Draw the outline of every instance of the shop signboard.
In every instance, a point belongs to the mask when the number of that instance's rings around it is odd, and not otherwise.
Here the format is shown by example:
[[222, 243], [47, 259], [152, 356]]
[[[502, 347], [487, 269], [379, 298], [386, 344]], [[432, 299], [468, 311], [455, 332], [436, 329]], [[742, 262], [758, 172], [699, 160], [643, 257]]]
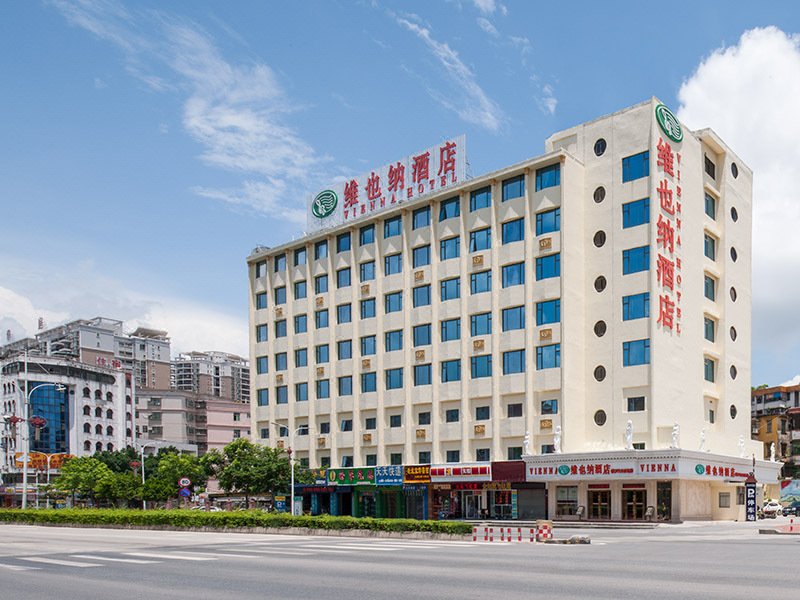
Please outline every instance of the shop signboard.
[[321, 485], [323, 486], [327, 484], [327, 478], [326, 469], [310, 469], [310, 474], [314, 477], [314, 481], [315, 485]]
[[431, 469], [430, 465], [411, 465], [404, 467], [403, 476], [403, 483], [408, 484], [426, 484], [431, 482]]
[[473, 481], [491, 481], [492, 477], [491, 464], [484, 464], [460, 465], [434, 465], [430, 467], [431, 482], [450, 482]]
[[375, 467], [375, 483], [379, 486], [395, 486], [402, 485], [403, 483], [404, 470], [402, 465], [393, 465], [389, 466], [381, 466]]
[[375, 485], [375, 467], [359, 467], [357, 468], [346, 468], [328, 469], [327, 472], [328, 483], [332, 485]]
[[745, 491], [746, 521], [757, 521], [757, 511], [756, 478], [751, 474], [747, 479], [745, 483]]

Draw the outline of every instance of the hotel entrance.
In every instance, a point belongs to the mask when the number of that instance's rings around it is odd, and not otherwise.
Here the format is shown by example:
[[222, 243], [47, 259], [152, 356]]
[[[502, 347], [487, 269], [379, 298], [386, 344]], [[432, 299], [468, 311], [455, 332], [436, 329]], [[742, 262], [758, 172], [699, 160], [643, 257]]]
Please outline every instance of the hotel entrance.
[[589, 519], [594, 520], [607, 520], [611, 518], [611, 493], [609, 489], [589, 489]]
[[643, 483], [635, 488], [629, 488], [624, 483], [622, 493], [622, 515], [624, 520], [644, 520], [646, 509], [646, 491]]

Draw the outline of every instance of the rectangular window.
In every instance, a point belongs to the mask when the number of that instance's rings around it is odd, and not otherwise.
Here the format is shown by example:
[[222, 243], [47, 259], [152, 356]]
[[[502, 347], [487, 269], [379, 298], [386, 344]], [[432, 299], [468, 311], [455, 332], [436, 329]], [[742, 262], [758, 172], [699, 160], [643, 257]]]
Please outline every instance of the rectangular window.
[[343, 340], [337, 342], [337, 354], [338, 360], [344, 360], [352, 358], [352, 340]]
[[425, 245], [414, 248], [412, 252], [412, 257], [413, 267], [417, 268], [431, 264], [430, 263], [430, 245]]
[[351, 234], [348, 232], [337, 235], [337, 253], [351, 250]]
[[432, 383], [432, 364], [424, 364], [422, 365], [415, 365], [413, 370], [414, 378], [414, 386], [431, 385]]
[[413, 306], [414, 307], [426, 306], [431, 304], [431, 297], [430, 284], [414, 287], [412, 292]]
[[627, 157], [622, 159], [622, 181], [623, 183], [649, 176], [649, 150], [641, 153]]
[[264, 374], [268, 373], [268, 356], [258, 356], [256, 362], [256, 368], [257, 374]]
[[302, 280], [294, 283], [294, 298], [297, 300], [303, 299], [307, 297], [307, 280]]
[[560, 185], [560, 164], [556, 163], [556, 164], [536, 170], [536, 191]]
[[471, 379], [491, 377], [492, 375], [492, 364], [491, 355], [482, 355], [480, 356], [473, 356], [471, 359]]
[[448, 219], [460, 216], [460, 201], [459, 197], [455, 197], [441, 202], [440, 207], [439, 221], [441, 222]]
[[261, 428], [260, 431], [260, 438], [263, 439], [268, 439], [269, 437], [269, 429], [267, 428]]
[[303, 382], [295, 385], [295, 397], [297, 402], [308, 401], [308, 382]]
[[393, 292], [385, 295], [385, 314], [402, 311], [402, 292]]
[[522, 458], [523, 446], [514, 447], [508, 447], [507, 452], [507, 460], [511, 461], [515, 460], [519, 460]]
[[524, 404], [520, 403], [507, 404], [507, 418], [518, 418], [523, 416], [523, 405]]
[[281, 320], [275, 321], [275, 337], [278, 338], [287, 337], [287, 323], [285, 319]]
[[477, 448], [476, 451], [476, 462], [490, 462], [490, 448]]
[[461, 379], [461, 363], [460, 359], [453, 359], [455, 360], [443, 361], [441, 363], [441, 379], [442, 383], [458, 381]]
[[460, 412], [458, 408], [453, 409], [447, 409], [445, 412], [445, 422], [450, 423], [459, 422], [460, 418]]
[[503, 331], [519, 330], [525, 328], [525, 306], [517, 306], [503, 309], [502, 314], [502, 325]]
[[307, 366], [308, 362], [308, 354], [306, 348], [303, 348], [295, 350], [295, 367], [303, 367]]
[[345, 304], [337, 305], [337, 324], [344, 324], [352, 322], [352, 307], [350, 303]]
[[327, 240], [323, 240], [315, 243], [315, 260], [320, 260], [328, 257], [328, 244]]
[[551, 344], [553, 345], [538, 346], [536, 350], [537, 370], [541, 370], [549, 368], [560, 368], [560, 344]]
[[375, 355], [377, 347], [375, 335], [369, 335], [360, 337], [360, 344], [361, 356]]
[[328, 309], [322, 309], [315, 312], [315, 325], [316, 329], [327, 328], [329, 325], [329, 316]]
[[446, 450], [446, 463], [456, 463], [460, 462], [460, 450]]
[[286, 254], [282, 254], [274, 257], [274, 272], [280, 272], [286, 270]]
[[704, 296], [711, 301], [715, 301], [716, 293], [716, 279], [708, 275], [704, 275]]
[[558, 414], [558, 399], [549, 399], [541, 401], [541, 415], [553, 415]]
[[267, 406], [269, 403], [269, 390], [266, 388], [261, 388], [257, 390], [257, 406]]
[[360, 264], [359, 266], [360, 282], [370, 281], [375, 279], [375, 261], [367, 261]]
[[456, 340], [460, 339], [460, 318], [453, 318], [455, 319], [443, 320], [441, 323], [441, 341], [444, 342]]
[[441, 301], [445, 301], [460, 298], [460, 277], [440, 281], [440, 285]]
[[560, 207], [552, 210], [541, 212], [536, 214], [536, 235], [538, 236], [548, 233], [560, 231]]
[[518, 241], [522, 241], [524, 238], [524, 218], [520, 218], [518, 219], [511, 220], [502, 224], [502, 243], [506, 244]]
[[502, 287], [506, 288], [520, 285], [524, 285], [525, 279], [525, 271], [523, 262], [521, 262], [502, 266]]
[[491, 248], [491, 228], [487, 227], [470, 232], [470, 247], [469, 251], [471, 252], [486, 250]]
[[328, 292], [328, 278], [327, 274], [322, 274], [324, 275], [319, 275], [315, 277], [315, 293], [319, 294]]
[[348, 432], [352, 431], [352, 419], [341, 419], [340, 424], [340, 430], [343, 432]]
[[650, 304], [649, 299], [649, 292], [646, 292], [623, 297], [622, 302], [622, 311], [623, 321], [632, 320], [649, 317], [650, 310], [649, 309]]
[[403, 346], [403, 330], [395, 330], [393, 331], [389, 331], [385, 333], [385, 347], [387, 352], [396, 351], [402, 350]]
[[718, 504], [719, 508], [731, 508], [731, 496], [730, 492], [718, 492]]
[[342, 288], [351, 286], [351, 271], [350, 267], [348, 267], [337, 270], [337, 288]]
[[386, 390], [402, 389], [403, 385], [403, 367], [399, 368], [387, 369], [385, 372], [386, 386]]
[[418, 464], [430, 464], [431, 460], [431, 455], [430, 451], [419, 451], [418, 456]]
[[707, 357], [704, 360], [704, 379], [709, 382], [715, 382], [715, 367], [716, 365], [714, 359]]
[[492, 316], [490, 312], [474, 314], [470, 318], [470, 326], [471, 336], [491, 335], [492, 331]]
[[631, 202], [622, 204], [623, 228], [629, 228], [649, 223], [650, 219], [650, 201], [648, 197]]
[[329, 456], [320, 456], [319, 461], [320, 459], [320, 467], [323, 468], [329, 468], [331, 464], [331, 457]]
[[256, 309], [260, 310], [261, 309], [267, 309], [267, 292], [261, 292], [256, 294]]
[[431, 207], [427, 206], [422, 208], [414, 210], [412, 214], [412, 229], [414, 230], [430, 226], [430, 208]]
[[384, 256], [384, 265], [385, 275], [390, 275], [400, 273], [402, 272], [402, 254], [400, 253], [389, 255]]
[[266, 342], [268, 339], [268, 327], [266, 324], [256, 325], [256, 342]]
[[375, 430], [377, 427], [377, 419], [374, 417], [367, 417], [365, 420], [365, 430]]
[[361, 392], [364, 393], [375, 392], [377, 388], [377, 380], [375, 372], [370, 372], [366, 373], [361, 373]]
[[384, 220], [384, 239], [386, 239], [397, 236], [400, 236], [402, 232], [402, 217], [400, 215]]
[[431, 324], [424, 324], [413, 327], [413, 341], [415, 347], [427, 345], [431, 345]]
[[402, 465], [403, 463], [402, 453], [391, 453], [390, 456], [390, 465]]
[[705, 210], [705, 214], [712, 219], [716, 221], [716, 212], [717, 200], [711, 195], [705, 192], [705, 201], [704, 206]]
[[[319, 428], [320, 434], [329, 434], [330, 432], [330, 422], [321, 422], [319, 426]], [[322, 457], [322, 462], [324, 462], [324, 457]]]
[[503, 202], [524, 196], [525, 192], [525, 177], [524, 174], [511, 178], [507, 179], [502, 182], [502, 200]]
[[444, 261], [450, 259], [460, 257], [460, 236], [455, 236], [440, 241], [440, 260]]
[[361, 319], [374, 318], [376, 315], [376, 303], [374, 298], [369, 299], [365, 299], [360, 302], [360, 315]]
[[536, 303], [536, 321], [538, 326], [560, 322], [560, 299], [540, 302]]
[[649, 270], [650, 266], [650, 245], [623, 250], [623, 275]]
[[717, 260], [716, 259], [716, 247], [717, 243], [716, 238], [706, 233], [704, 236], [704, 255], [713, 261]]
[[650, 363], [650, 339], [643, 339], [641, 340], [628, 341], [623, 343], [623, 366], [630, 366], [641, 365]]
[[352, 376], [342, 376], [338, 378], [338, 392], [339, 396], [349, 396], [353, 394], [352, 387]]
[[715, 327], [716, 323], [713, 319], [708, 317], [704, 317], [704, 337], [707, 341], [714, 342], [715, 340]]
[[470, 212], [473, 212], [477, 210], [491, 206], [491, 188], [488, 186], [477, 190], [473, 190], [470, 195]]
[[280, 386], [276, 387], [276, 403], [280, 405], [283, 404], [288, 404], [288, 386]]
[[713, 179], [715, 179], [715, 175], [716, 167], [715, 163], [706, 155], [704, 155], [704, 164], [705, 172]]
[[274, 296], [276, 305], [281, 305], [286, 303], [286, 287], [284, 286], [274, 288]]
[[431, 413], [427, 411], [418, 413], [418, 425], [431, 425]]
[[491, 291], [491, 270], [484, 271], [470, 274], [470, 292], [472, 295]]
[[359, 233], [359, 245], [362, 246], [373, 244], [375, 240], [375, 230], [374, 225], [367, 225], [360, 228]]
[[509, 374], [521, 373], [525, 372], [525, 349], [509, 351], [503, 352], [503, 374]]
[[342, 455], [341, 460], [341, 467], [346, 468], [354, 467], [353, 466], [354, 462], [353, 461], [353, 456], [351, 455]]
[[260, 261], [255, 264], [254, 273], [255, 278], [261, 278], [265, 276], [267, 271], [267, 261]]
[[537, 281], [549, 278], [560, 277], [560, 253], [536, 258], [536, 277]]
[[316, 364], [321, 364], [328, 363], [330, 358], [329, 353], [329, 344], [320, 344], [315, 347], [315, 356]]
[[637, 396], [635, 397], [627, 397], [627, 408], [628, 412], [640, 412], [645, 410], [645, 396]]

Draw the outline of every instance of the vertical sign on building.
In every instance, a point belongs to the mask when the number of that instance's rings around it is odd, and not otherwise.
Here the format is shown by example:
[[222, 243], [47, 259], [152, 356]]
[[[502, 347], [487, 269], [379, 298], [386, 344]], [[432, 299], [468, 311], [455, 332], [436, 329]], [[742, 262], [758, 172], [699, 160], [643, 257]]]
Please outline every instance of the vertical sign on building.
[[673, 150], [670, 140], [679, 145], [683, 138], [682, 129], [677, 119], [666, 106], [660, 104], [655, 109], [656, 119], [666, 138], [660, 136], [655, 150], [658, 183], [656, 190], [659, 200], [656, 227], [656, 272], [658, 287], [658, 314], [657, 323], [663, 332], [681, 334], [682, 269], [681, 244], [681, 233], [683, 224], [681, 176], [681, 153]]
[[745, 481], [745, 497], [746, 517], [746, 521], [756, 521], [757, 519], [756, 484], [756, 477], [751, 473]]

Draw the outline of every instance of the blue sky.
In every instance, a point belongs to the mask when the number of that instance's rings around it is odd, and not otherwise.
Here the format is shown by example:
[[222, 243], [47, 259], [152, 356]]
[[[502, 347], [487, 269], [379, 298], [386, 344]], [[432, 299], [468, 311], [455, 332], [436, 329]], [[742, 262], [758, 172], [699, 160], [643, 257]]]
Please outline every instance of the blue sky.
[[800, 222], [789, 174], [800, 158], [794, 142], [800, 130], [791, 115], [800, 104], [800, 13], [793, 2], [676, 2], [656, 8], [646, 3], [620, 1], [559, 3], [477, 1], [405, 2], [219, 2], [123, 3], [110, 0], [5, 2], [0, 9], [0, 135], [0, 203], [4, 225], [0, 237], [0, 328], [21, 336], [35, 331], [38, 315], [51, 326], [68, 319], [103, 315], [170, 330], [174, 350], [217, 349], [247, 354], [247, 289], [245, 259], [254, 246], [279, 244], [303, 233], [305, 196], [337, 177], [357, 174], [465, 132], [472, 174], [476, 175], [542, 153], [544, 139], [551, 133], [658, 95], [691, 127], [713, 126], [756, 172], [756, 215], [754, 259], [754, 383], [780, 383], [800, 372], [800, 352], [793, 301], [800, 289], [787, 274], [800, 270], [800, 242], [793, 233]]

